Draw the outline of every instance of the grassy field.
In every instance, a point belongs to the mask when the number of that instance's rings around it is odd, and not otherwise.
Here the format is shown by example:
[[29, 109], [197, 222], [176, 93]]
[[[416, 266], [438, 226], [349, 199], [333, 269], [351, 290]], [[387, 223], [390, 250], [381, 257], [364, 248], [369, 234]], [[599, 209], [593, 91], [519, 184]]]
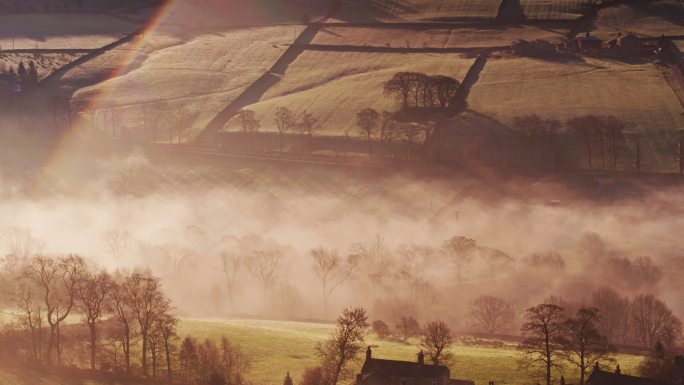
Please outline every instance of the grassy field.
[[627, 123], [627, 132], [649, 134], [649, 141], [643, 150], [653, 159], [651, 168], [666, 167], [665, 163], [669, 162], [664, 151], [668, 143], [674, 143], [674, 137], [678, 129], [684, 128], [684, 111], [674, 92], [664, 79], [660, 69], [650, 64], [631, 64], [586, 58], [581, 62], [560, 63], [526, 58], [490, 59], [470, 95], [468, 106], [505, 124], [510, 124], [515, 116], [532, 113], [565, 121], [573, 117], [588, 114], [615, 115]]
[[[219, 338], [224, 335], [241, 346], [252, 359], [252, 367], [248, 375], [250, 380], [262, 385], [279, 384], [288, 370], [297, 381], [305, 368], [316, 365], [315, 344], [324, 340], [335, 326], [324, 324], [276, 321], [230, 320], [203, 321], [183, 319], [178, 329], [181, 335], [191, 334], [199, 338]], [[458, 345], [452, 351], [455, 356], [451, 369], [452, 378], [471, 379], [479, 385], [493, 381], [500, 384], [532, 384], [537, 381], [517, 368], [518, 352], [512, 347], [498, 349]], [[376, 340], [373, 335], [369, 335], [367, 342], [374, 347], [374, 357], [414, 361], [418, 349], [415, 339], [405, 343]], [[641, 358], [636, 356], [620, 355], [616, 357], [624, 373], [633, 373]], [[573, 381], [575, 377], [572, 370], [568, 369], [563, 373], [568, 381]], [[360, 368], [360, 362], [355, 367]]]
[[526, 18], [531, 19], [560, 20], [571, 20], [580, 17], [583, 9], [583, 6], [588, 4], [589, 0], [521, 0], [520, 2]]
[[596, 35], [605, 38], [613, 38], [619, 32], [635, 32], [640, 35], [655, 37], [662, 35], [684, 35], [684, 5], [681, 1], [673, 0], [660, 0], [649, 2], [639, 1], [634, 3], [605, 8], [600, 11], [591, 31]]
[[4, 49], [92, 49], [104, 46], [135, 30], [137, 25], [120, 19], [100, 14], [38, 14], [0, 15], [0, 46]]
[[684, 126], [684, 111], [658, 68], [650, 64], [630, 64], [586, 58], [583, 62], [560, 63], [526, 58], [490, 59], [469, 97], [469, 105], [474, 109], [492, 116], [505, 123], [510, 123], [514, 116], [527, 113], [535, 113], [548, 117], [564, 120], [583, 114], [612, 114], [620, 117], [630, 124], [630, 129], [634, 131], [667, 133]]
[[[168, 109], [188, 111], [183, 120], [186, 135], [191, 136], [253, 81], [266, 72], [303, 28], [299, 26], [277, 26], [259, 28], [241, 29], [230, 32], [208, 34], [185, 40], [170, 34], [157, 33], [148, 35], [139, 42], [120, 47], [117, 52], [101, 58], [102, 64], [91, 63], [87, 66], [97, 73], [103, 66], [120, 67], [115, 76], [89, 87], [82, 88], [75, 95], [75, 99], [90, 99], [97, 97], [96, 109], [109, 109], [117, 111], [121, 120], [121, 126], [134, 130], [139, 129], [141, 122], [141, 111], [145, 104], [158, 102], [166, 104]], [[65, 77], [83, 78], [89, 75], [77, 69]]]
[[53, 54], [22, 54], [0, 53], [0, 68], [3, 68], [9, 71], [9, 68], [13, 68], [16, 72], [20, 63], [23, 62], [27, 69], [30, 61], [34, 62], [38, 71], [39, 78], [43, 78], [48, 75], [53, 71], [79, 58], [82, 54], [67, 53]]
[[[255, 111], [262, 122], [262, 131], [277, 131], [272, 117], [276, 107], [286, 106], [298, 114], [307, 111], [319, 118], [320, 132], [329, 135], [358, 135], [355, 119], [356, 113], [363, 108], [371, 107], [377, 110], [393, 110], [397, 107], [395, 101], [383, 96], [383, 84], [397, 72], [404, 71], [416, 71], [428, 74], [442, 74], [462, 80], [474, 60], [462, 58], [460, 54], [393, 54], [316, 52], [310, 51], [302, 54], [289, 68], [283, 79], [266, 93], [260, 102], [246, 107]], [[239, 129], [231, 124], [228, 129]]]
[[313, 42], [317, 44], [346, 45], [363, 45], [383, 47], [387, 46], [394, 47], [411, 47], [415, 48], [430, 47], [446, 48], [451, 47], [467, 48], [472, 47], [508, 46], [512, 41], [519, 39], [531, 40], [542, 39], [550, 41], [560, 40], [568, 30], [561, 27], [542, 28], [531, 26], [493, 27], [422, 30], [391, 29], [387, 28], [379, 29], [340, 27], [334, 27], [326, 28], [319, 32]]

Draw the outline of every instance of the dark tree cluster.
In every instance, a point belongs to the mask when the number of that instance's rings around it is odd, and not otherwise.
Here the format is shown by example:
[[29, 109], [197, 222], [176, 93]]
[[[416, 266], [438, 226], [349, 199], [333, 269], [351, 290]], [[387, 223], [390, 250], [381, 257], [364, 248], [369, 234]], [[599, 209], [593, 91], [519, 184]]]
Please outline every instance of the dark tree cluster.
[[210, 339], [200, 342], [191, 337], [186, 337], [180, 345], [178, 354], [179, 370], [179, 377], [184, 383], [196, 385], [241, 385], [245, 383], [244, 376], [250, 365], [249, 360], [238, 347], [234, 345], [224, 336], [217, 342]]
[[457, 95], [461, 85], [459, 81], [453, 78], [442, 75], [431, 76], [416, 72], [399, 72], [384, 84], [384, 91], [386, 95], [395, 99], [400, 102], [404, 110], [411, 108], [436, 108], [447, 109], [457, 107]]
[[[593, 292], [589, 306], [571, 302], [555, 297], [549, 298], [545, 303], [526, 309], [524, 316], [525, 321], [521, 328], [523, 340], [518, 347], [522, 354], [521, 365], [544, 377], [547, 385], [551, 384], [554, 374], [566, 364], [578, 370], [580, 384], [584, 384], [587, 375], [592, 367], [598, 364], [613, 362], [610, 354], [623, 345], [639, 346], [645, 351], [661, 350], [661, 356], [672, 358], [676, 342], [682, 335], [682, 323], [664, 303], [651, 295], [638, 295], [631, 299], [621, 297], [611, 289], [603, 288]], [[643, 371], [663, 369], [665, 360], [648, 361], [644, 363]], [[658, 363], [662, 363], [662, 367], [654, 367]]]
[[[82, 347], [87, 346], [88, 367], [92, 369], [116, 367], [131, 373], [134, 351], [138, 354], [142, 374], [156, 376], [159, 368], [164, 367], [170, 377], [172, 368], [169, 366], [175, 332], [176, 319], [170, 314], [171, 308], [169, 300], [162, 293], [159, 279], [146, 273], [119, 273], [112, 275], [105, 271], [95, 271], [79, 255], [71, 254], [59, 257], [37, 256], [27, 260], [17, 278], [19, 282], [16, 290], [15, 303], [19, 311], [18, 319], [21, 329], [14, 331], [16, 356], [30, 361], [61, 365], [65, 362], [80, 361]], [[77, 326], [65, 325], [66, 318], [80, 316], [83, 324]], [[85, 345], [79, 341], [79, 327], [85, 327], [87, 334]]]

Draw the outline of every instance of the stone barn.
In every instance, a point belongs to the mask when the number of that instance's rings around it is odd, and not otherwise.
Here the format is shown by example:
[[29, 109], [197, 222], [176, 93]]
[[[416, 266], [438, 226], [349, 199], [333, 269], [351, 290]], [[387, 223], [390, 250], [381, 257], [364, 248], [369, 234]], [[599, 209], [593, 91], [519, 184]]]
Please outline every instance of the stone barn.
[[474, 385], [474, 381], [450, 379], [450, 368], [440, 365], [425, 364], [424, 355], [422, 351], [418, 353], [416, 362], [392, 360], [373, 358], [370, 346], [366, 353], [366, 359], [362, 367], [361, 372], [357, 375], [355, 385]]

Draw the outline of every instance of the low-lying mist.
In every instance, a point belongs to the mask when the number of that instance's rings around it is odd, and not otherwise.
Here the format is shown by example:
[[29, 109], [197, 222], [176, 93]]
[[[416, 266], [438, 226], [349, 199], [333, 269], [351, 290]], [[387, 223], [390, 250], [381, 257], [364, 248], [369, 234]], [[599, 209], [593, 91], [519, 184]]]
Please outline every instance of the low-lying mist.
[[[678, 295], [684, 270], [684, 251], [680, 233], [683, 228], [684, 191], [676, 185], [655, 188], [604, 178], [583, 178], [567, 183], [551, 177], [468, 175], [462, 172], [446, 172], [439, 176], [387, 170], [331, 169], [319, 166], [283, 166], [259, 163], [183, 166], [138, 154], [94, 160], [85, 174], [62, 176], [63, 169], [21, 179], [3, 169], [0, 226], [3, 231], [3, 253], [20, 259], [36, 253], [52, 254], [77, 253], [108, 270], [148, 268], [160, 277], [179, 315], [195, 317], [257, 316], [300, 319], [331, 319], [346, 305], [366, 306], [374, 317], [392, 318], [401, 312], [414, 313], [421, 321], [439, 316], [465, 329], [468, 303], [480, 295], [497, 295], [521, 310], [553, 295], [576, 301], [589, 300], [593, 290], [608, 285], [624, 296], [640, 293], [656, 294], [683, 317], [684, 305]], [[332, 293], [328, 313], [323, 313], [321, 284], [313, 270], [312, 248], [336, 249], [342, 257], [361, 254], [368, 258]], [[232, 305], [223, 261], [226, 256], [250, 257], [267, 250], [280, 256], [275, 280], [267, 291], [243, 263], [236, 271]], [[452, 236], [465, 236], [478, 242], [465, 263], [457, 264], [443, 245]], [[496, 249], [511, 258], [490, 258]]]

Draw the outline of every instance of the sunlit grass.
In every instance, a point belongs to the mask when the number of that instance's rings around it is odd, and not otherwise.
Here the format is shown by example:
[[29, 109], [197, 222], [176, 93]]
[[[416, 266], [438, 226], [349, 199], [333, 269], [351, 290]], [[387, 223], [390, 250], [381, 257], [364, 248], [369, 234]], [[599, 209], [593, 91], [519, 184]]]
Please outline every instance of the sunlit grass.
[[[315, 354], [316, 344], [324, 340], [333, 329], [335, 325], [328, 324], [306, 323], [282, 321], [247, 320], [197, 320], [183, 319], [179, 326], [179, 335], [184, 336], [189, 334], [201, 339], [208, 338], [219, 338], [224, 335], [237, 344], [249, 355], [252, 361], [252, 366], [248, 376], [249, 380], [261, 384], [279, 384], [288, 370], [295, 379], [299, 379], [305, 368], [317, 365], [318, 360]], [[452, 349], [455, 361], [450, 365], [452, 378], [467, 379], [474, 380], [478, 385], [494, 381], [498, 384], [534, 384], [538, 380], [518, 368], [519, 353], [513, 347], [499, 348], [490, 348], [459, 345]], [[413, 339], [406, 343], [379, 340], [372, 334], [368, 334], [367, 343], [373, 346], [374, 357], [413, 361], [418, 350], [418, 341]], [[616, 356], [624, 373], [633, 373], [642, 357], [621, 354]], [[575, 371], [568, 367], [563, 373], [569, 382], [576, 379]], [[361, 361], [355, 364], [356, 370], [360, 369]]]

